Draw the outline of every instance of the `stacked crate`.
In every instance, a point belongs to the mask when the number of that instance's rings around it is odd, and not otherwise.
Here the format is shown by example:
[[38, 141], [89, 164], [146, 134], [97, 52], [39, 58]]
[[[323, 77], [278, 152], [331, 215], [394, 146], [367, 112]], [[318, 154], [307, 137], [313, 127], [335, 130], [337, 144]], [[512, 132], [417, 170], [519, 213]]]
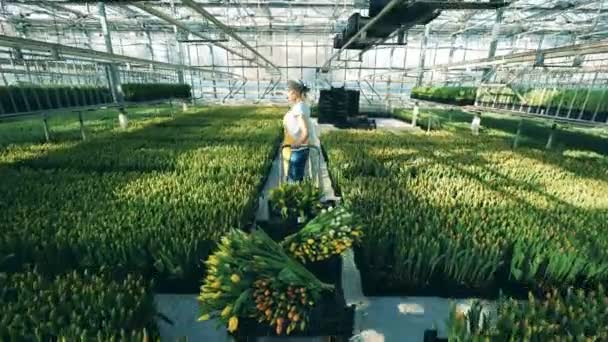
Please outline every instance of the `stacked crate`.
[[349, 119], [358, 115], [359, 113], [359, 90], [347, 90], [343, 87], [341, 88], [332, 88], [329, 90], [321, 90], [319, 102], [319, 123], [329, 123], [343, 125], [348, 123]]

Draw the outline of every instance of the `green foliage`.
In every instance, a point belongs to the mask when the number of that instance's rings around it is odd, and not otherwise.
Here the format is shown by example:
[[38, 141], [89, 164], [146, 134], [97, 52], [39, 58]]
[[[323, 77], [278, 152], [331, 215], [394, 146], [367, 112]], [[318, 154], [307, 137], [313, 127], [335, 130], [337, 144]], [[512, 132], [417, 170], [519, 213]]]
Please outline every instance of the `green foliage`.
[[415, 99], [427, 100], [450, 104], [465, 105], [472, 105], [475, 101], [477, 87], [414, 87], [411, 93], [411, 97]]
[[148, 101], [174, 98], [185, 99], [191, 99], [191, 87], [187, 84], [154, 83], [146, 83], [142, 84], [138, 83], [127, 83], [121, 85], [124, 95], [125, 101], [139, 102], [140, 101]]
[[2, 230], [0, 237], [0, 259], [7, 255], [13, 255], [0, 269], [13, 272], [21, 270], [25, 264], [38, 264], [40, 272], [53, 274], [72, 269], [96, 269], [104, 266], [111, 267], [117, 274], [135, 271], [158, 280], [158, 285], [172, 281], [182, 286], [197, 288], [202, 272], [200, 260], [206, 257], [219, 237], [232, 228], [248, 226], [254, 217], [258, 194], [271, 163], [271, 157], [281, 136], [279, 110], [250, 107], [209, 108], [178, 115], [174, 119], [167, 117], [155, 117], [133, 122], [127, 132], [115, 131], [94, 135], [87, 141], [37, 145], [33, 144], [11, 145], [0, 151], [0, 219]]
[[566, 294], [562, 295], [555, 290], [542, 299], [535, 299], [531, 294], [526, 302], [503, 298], [498, 302], [497, 315], [494, 319], [494, 324], [478, 325], [480, 308], [474, 308], [466, 315], [458, 314], [452, 311], [448, 325], [449, 341], [603, 341], [608, 340], [608, 295], [602, 286], [593, 291], [577, 290], [568, 290]]
[[329, 155], [330, 171], [344, 198], [361, 220], [360, 224], [366, 228], [362, 248], [356, 255], [366, 281], [374, 282], [380, 286], [407, 288], [461, 286], [469, 288], [484, 288], [511, 282], [536, 288], [603, 282], [608, 280], [608, 236], [606, 230], [608, 199], [604, 194], [608, 186], [608, 175], [604, 171], [607, 164], [605, 158], [577, 159], [530, 149], [511, 150], [509, 143], [500, 137], [484, 136], [483, 140], [459, 131], [440, 131], [429, 135], [418, 133], [399, 135], [377, 132], [336, 131], [324, 135], [324, 142]]
[[141, 342], [145, 337], [154, 338], [157, 333], [154, 318], [155, 312], [152, 294], [147, 283], [140, 276], [129, 276], [119, 281], [110, 279], [107, 275], [92, 275], [86, 271], [82, 273], [72, 272], [52, 278], [47, 278], [36, 271], [12, 274], [0, 273], [0, 306], [2, 310], [0, 317], [0, 340], [5, 341], [74, 341], [106, 341], [113, 340]]
[[271, 212], [281, 217], [285, 221], [294, 223], [299, 217], [302, 222], [306, 222], [316, 216], [322, 209], [320, 202], [322, 195], [321, 191], [310, 182], [293, 183], [284, 183], [270, 191], [269, 196], [269, 201], [271, 208]]
[[29, 85], [25, 86], [0, 86], [0, 115], [4, 114], [44, 110], [70, 107], [94, 105], [112, 102], [112, 97], [108, 88], [102, 87], [81, 87], [59, 86], [40, 86]]

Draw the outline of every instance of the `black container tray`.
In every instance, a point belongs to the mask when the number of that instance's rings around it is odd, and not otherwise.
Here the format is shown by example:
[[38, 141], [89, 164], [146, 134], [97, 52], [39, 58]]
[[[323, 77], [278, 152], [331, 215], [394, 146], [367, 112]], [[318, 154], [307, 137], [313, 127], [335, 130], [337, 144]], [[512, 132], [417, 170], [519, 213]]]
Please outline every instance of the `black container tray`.
[[271, 220], [257, 223], [258, 228], [263, 230], [267, 234], [276, 242], [281, 242], [286, 237], [297, 232], [304, 226], [295, 222], [290, 222], [282, 221], [278, 219], [271, 218]]
[[437, 330], [426, 330], [425, 329], [423, 342], [448, 342], [448, 339], [446, 338], [441, 338], [437, 337]]

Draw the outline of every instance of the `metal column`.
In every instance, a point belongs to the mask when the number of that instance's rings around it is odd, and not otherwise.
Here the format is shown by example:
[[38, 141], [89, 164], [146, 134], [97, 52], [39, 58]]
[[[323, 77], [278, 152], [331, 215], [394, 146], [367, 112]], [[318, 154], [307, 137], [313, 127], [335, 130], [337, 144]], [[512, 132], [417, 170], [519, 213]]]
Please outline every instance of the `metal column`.
[[453, 63], [453, 59], [455, 51], [455, 49], [456, 35], [451, 35], [450, 42], [450, 47], [448, 61], [449, 64]]
[[430, 34], [430, 25], [426, 25], [425, 28], [424, 34], [421, 41], [421, 47], [419, 63], [419, 71], [416, 82], [416, 86], [421, 86], [422, 84], [423, 79], [424, 75], [425, 59], [426, 55], [426, 48], [428, 43], [428, 39]]
[[[112, 95], [114, 103], [122, 103], [124, 100], [124, 94], [122, 90], [120, 78], [117, 65], [114, 63], [109, 63], [107, 68], [108, 82]], [[113, 54], [113, 51], [111, 35], [108, 27], [106, 15], [105, 4], [102, 2], [98, 2], [98, 13], [100, 20], [101, 28], [105, 43], [107, 53]], [[118, 118], [121, 128], [126, 129], [128, 124], [127, 113], [124, 107], [120, 105]], [[82, 120], [82, 113], [79, 112], [79, 117], [82, 137], [85, 141], [84, 126]]]
[[[496, 18], [492, 30], [491, 40], [488, 53], [488, 58], [492, 58], [495, 57], [498, 44], [498, 40], [500, 32], [500, 28], [503, 18], [504, 8], [500, 8], [496, 10]], [[493, 68], [487, 68], [484, 72], [482, 76], [482, 82], [487, 82], [491, 76]]]
[[[111, 89], [112, 94], [114, 102], [118, 103], [123, 101], [124, 95], [122, 91], [120, 79], [117, 65], [111, 62], [108, 66], [108, 77], [109, 75], [108, 83]], [[114, 54], [112, 44], [111, 34], [108, 27], [106, 15], [105, 4], [102, 2], [98, 2], [98, 13], [100, 20], [102, 34], [104, 38], [107, 53]]]
[[[173, 28], [176, 43], [177, 47], [177, 56], [179, 65], [184, 65], [184, 54], [183, 47], [179, 40], [181, 33], [180, 28], [176, 25], [174, 25]], [[185, 84], [184, 76], [184, 72], [183, 68], [177, 70], [178, 82], [180, 84]], [[176, 8], [171, 1], [172, 12], [174, 17], [177, 17], [177, 12]]]

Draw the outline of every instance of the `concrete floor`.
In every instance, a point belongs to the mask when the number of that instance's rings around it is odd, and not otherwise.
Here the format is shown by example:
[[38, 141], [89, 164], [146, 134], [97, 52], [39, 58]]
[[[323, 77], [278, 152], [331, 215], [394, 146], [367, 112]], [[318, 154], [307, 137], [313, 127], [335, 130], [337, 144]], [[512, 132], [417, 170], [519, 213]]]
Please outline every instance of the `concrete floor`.
[[[354, 334], [353, 341], [368, 342], [390, 342], [394, 341], [405, 342], [422, 342], [425, 329], [437, 329], [439, 337], [447, 337], [447, 320], [449, 316], [451, 302], [455, 305], [457, 310], [467, 312], [472, 299], [450, 299], [435, 297], [365, 297], [362, 292], [360, 274], [355, 265], [353, 252], [349, 251], [343, 255], [342, 279], [347, 305], [356, 304]], [[491, 307], [491, 303], [485, 302], [486, 307]]]
[[161, 338], [161, 341], [173, 342], [178, 341], [225, 342], [233, 341], [227, 333], [225, 328], [216, 329], [216, 321], [197, 322], [198, 317], [200, 316], [196, 294], [187, 294], [183, 295], [169, 294], [156, 294], [155, 301], [158, 311], [172, 321], [172, 325], [161, 319], [157, 319]]
[[[379, 130], [389, 131], [393, 132], [404, 131], [419, 130], [419, 128], [413, 126], [409, 123], [397, 119], [391, 118], [373, 118], [376, 124], [376, 129]], [[326, 124], [317, 124], [320, 130], [320, 137], [321, 141], [324, 140], [322, 136], [324, 132], [335, 130], [340, 130], [332, 124]], [[317, 119], [313, 117], [313, 120], [316, 124]]]
[[413, 130], [417, 128], [406, 122], [392, 118], [374, 118], [376, 125], [377, 130]]

